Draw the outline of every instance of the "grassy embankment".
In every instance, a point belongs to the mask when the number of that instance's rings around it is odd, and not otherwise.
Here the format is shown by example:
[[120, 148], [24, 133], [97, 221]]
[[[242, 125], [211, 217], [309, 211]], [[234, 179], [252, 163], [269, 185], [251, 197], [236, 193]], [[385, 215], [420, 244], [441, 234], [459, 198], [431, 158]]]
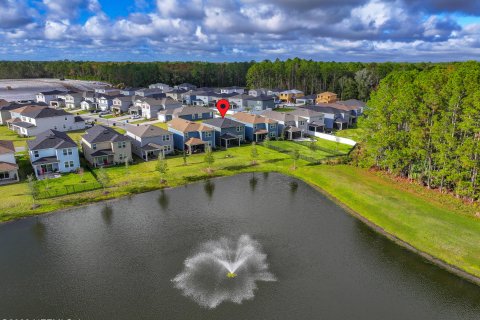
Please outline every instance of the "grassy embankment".
[[[480, 219], [475, 216], [477, 207], [461, 203], [458, 199], [403, 182], [394, 180], [388, 176], [355, 167], [342, 165], [336, 166], [312, 166], [301, 160], [297, 162], [298, 170], [292, 170], [292, 161], [289, 156], [257, 145], [259, 156], [258, 165], [250, 166], [250, 145], [214, 153], [215, 160], [213, 176], [228, 176], [244, 172], [257, 172], [274, 171], [295, 177], [322, 189], [342, 203], [396, 237], [412, 245], [418, 249], [479, 277], [480, 272]], [[155, 162], [143, 162], [130, 166], [128, 170], [124, 167], [107, 168], [106, 171], [111, 180], [110, 185], [106, 192], [99, 190], [37, 201], [39, 207], [32, 210], [32, 198], [28, 194], [28, 186], [25, 182], [8, 186], [1, 186], [2, 198], [0, 205], [0, 220], [5, 221], [17, 218], [61, 209], [164, 187], [174, 187], [208, 177], [203, 155], [195, 155], [188, 158], [188, 165], [184, 167], [182, 157], [168, 158], [169, 171], [166, 177], [167, 183], [162, 186], [159, 182], [159, 175], [155, 170]]]

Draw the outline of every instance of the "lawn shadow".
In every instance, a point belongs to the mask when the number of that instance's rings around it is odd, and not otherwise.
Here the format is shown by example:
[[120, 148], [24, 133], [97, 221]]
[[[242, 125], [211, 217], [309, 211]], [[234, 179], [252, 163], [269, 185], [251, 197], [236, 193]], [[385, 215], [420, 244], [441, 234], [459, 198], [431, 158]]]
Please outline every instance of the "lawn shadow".
[[252, 166], [249, 164], [245, 164], [247, 165], [239, 165], [227, 166], [223, 168], [224, 170], [231, 171], [236, 171], [246, 169]]

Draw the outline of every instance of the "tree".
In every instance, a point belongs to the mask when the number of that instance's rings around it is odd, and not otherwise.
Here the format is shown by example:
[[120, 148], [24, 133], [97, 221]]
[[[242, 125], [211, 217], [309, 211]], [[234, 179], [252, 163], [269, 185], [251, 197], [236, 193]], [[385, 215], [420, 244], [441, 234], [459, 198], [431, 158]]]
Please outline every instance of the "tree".
[[110, 183], [110, 178], [106, 172], [105, 168], [104, 167], [100, 167], [100, 168], [97, 172], [97, 179], [100, 184], [104, 190], [105, 190]]
[[300, 156], [299, 150], [298, 149], [294, 149], [293, 153], [292, 151], [293, 166], [293, 170], [296, 170], [296, 161], [299, 160]]
[[32, 197], [32, 208], [35, 208], [36, 206], [36, 201], [35, 201], [38, 196], [39, 190], [38, 191], [38, 186], [35, 180], [35, 178], [33, 174], [31, 174], [27, 177], [29, 192]]
[[317, 150], [317, 145], [316, 140], [312, 139], [309, 143], [309, 146], [310, 150], [315, 151]]
[[183, 156], [182, 154], [184, 166], [187, 166], [187, 154], [186, 150], [183, 150]]
[[213, 154], [212, 149], [209, 145], [206, 149], [204, 159], [205, 163], [207, 163], [207, 168], [210, 173], [212, 170], [211, 168], [215, 161], [214, 155]]
[[164, 157], [163, 154], [160, 154], [156, 165], [156, 171], [159, 172], [160, 178], [160, 183], [162, 184], [166, 182], [165, 177], [168, 171], [168, 165], [167, 161]]
[[252, 165], [256, 165], [257, 164], [257, 160], [259, 155], [258, 156], [258, 151], [255, 142], [252, 142], [251, 151], [251, 163]]
[[271, 140], [269, 135], [267, 135], [264, 140], [263, 143], [263, 144], [267, 149], [270, 145], [270, 140]]

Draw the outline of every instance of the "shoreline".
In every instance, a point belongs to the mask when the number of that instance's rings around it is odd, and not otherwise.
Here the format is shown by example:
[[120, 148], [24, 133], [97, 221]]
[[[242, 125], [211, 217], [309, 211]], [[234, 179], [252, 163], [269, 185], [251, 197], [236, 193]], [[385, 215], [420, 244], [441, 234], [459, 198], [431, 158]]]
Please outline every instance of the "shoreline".
[[249, 171], [236, 173], [232, 175], [218, 175], [203, 179], [194, 181], [190, 181], [174, 186], [166, 186], [147, 191], [135, 192], [125, 195], [118, 196], [107, 199], [96, 201], [86, 202], [80, 205], [74, 206], [70, 206], [65, 208], [29, 216], [13, 219], [6, 221], [0, 222], [0, 225], [8, 224], [25, 219], [39, 217], [45, 215], [50, 215], [58, 213], [67, 213], [73, 210], [94, 204], [105, 203], [112, 203], [122, 199], [141, 194], [163, 190], [168, 190], [191, 184], [199, 183], [206, 180], [217, 179], [234, 176], [240, 174], [260, 173], [262, 172], [275, 173], [287, 176], [296, 179], [305, 183], [326, 197], [340, 207], [347, 213], [358, 220], [363, 223], [372, 230], [398, 245], [417, 255], [426, 261], [473, 284], [480, 286], [480, 277], [474, 275], [456, 266], [446, 262], [434, 256], [419, 249], [407, 242], [390, 233], [380, 226], [371, 221], [358, 212], [354, 210], [340, 200], [334, 195], [319, 186], [300, 177], [291, 172], [287, 173], [278, 171], [268, 170], [270, 171]]

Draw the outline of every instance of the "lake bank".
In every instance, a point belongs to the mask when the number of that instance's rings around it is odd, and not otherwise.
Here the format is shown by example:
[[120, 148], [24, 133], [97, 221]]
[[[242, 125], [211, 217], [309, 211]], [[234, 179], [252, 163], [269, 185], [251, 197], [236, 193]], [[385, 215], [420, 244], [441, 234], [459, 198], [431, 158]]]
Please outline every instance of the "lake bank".
[[[419, 192], [410, 192], [403, 190], [401, 185], [389, 179], [365, 170], [349, 166], [309, 166], [307, 162], [299, 161], [297, 170], [292, 170], [292, 161], [289, 156], [261, 147], [257, 147], [260, 155], [257, 166], [250, 166], [250, 146], [215, 153], [214, 176], [231, 176], [239, 173], [260, 172], [277, 172], [298, 178], [336, 198], [338, 202], [356, 212], [359, 216], [382, 229], [385, 233], [403, 241], [417, 250], [466, 272], [477, 278], [480, 274], [480, 248], [474, 244], [480, 243], [480, 221], [471, 213], [465, 215], [465, 208], [453, 200], [451, 204], [431, 199]], [[30, 200], [18, 190], [12, 194], [13, 200], [24, 200], [17, 203], [2, 215], [2, 221], [71, 207], [157, 189], [159, 188], [159, 178], [155, 168], [155, 163], [151, 162], [130, 166], [128, 174], [122, 166], [107, 170], [111, 180], [111, 186], [107, 195], [102, 190], [38, 201], [40, 207], [35, 210], [29, 210]], [[167, 187], [176, 187], [207, 178], [202, 155], [190, 157], [188, 165], [184, 167], [182, 157], [168, 159], [170, 171], [167, 175]]]

